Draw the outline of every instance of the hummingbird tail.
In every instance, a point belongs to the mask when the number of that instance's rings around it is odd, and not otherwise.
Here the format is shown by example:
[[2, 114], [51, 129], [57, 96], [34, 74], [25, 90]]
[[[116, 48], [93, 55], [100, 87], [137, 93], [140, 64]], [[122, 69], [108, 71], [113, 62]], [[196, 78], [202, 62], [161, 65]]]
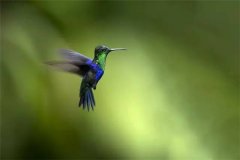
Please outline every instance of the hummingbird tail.
[[82, 106], [84, 110], [87, 106], [88, 112], [91, 106], [92, 110], [94, 110], [95, 102], [95, 101], [93, 93], [92, 88], [86, 86], [86, 87], [81, 88], [80, 95], [79, 107], [81, 107]]

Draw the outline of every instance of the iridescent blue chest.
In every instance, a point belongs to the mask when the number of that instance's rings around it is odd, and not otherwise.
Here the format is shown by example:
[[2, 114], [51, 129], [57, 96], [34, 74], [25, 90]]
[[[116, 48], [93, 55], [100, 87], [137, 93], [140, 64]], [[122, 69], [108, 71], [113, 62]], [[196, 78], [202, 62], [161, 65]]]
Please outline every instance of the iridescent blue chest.
[[95, 76], [97, 83], [99, 81], [104, 73], [103, 69], [98, 65], [96, 63], [94, 66], [93, 64], [93, 68], [94, 70], [96, 75]]
[[101, 78], [104, 73], [104, 71], [98, 64], [94, 63], [89, 63], [90, 69], [86, 75], [85, 78], [89, 84], [90, 83], [92, 86], [96, 86], [96, 85]]

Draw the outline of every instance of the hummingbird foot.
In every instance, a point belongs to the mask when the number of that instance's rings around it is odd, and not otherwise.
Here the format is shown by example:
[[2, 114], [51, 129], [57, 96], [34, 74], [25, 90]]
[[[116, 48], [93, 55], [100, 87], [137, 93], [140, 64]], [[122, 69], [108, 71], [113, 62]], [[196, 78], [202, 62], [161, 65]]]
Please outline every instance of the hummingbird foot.
[[92, 87], [95, 91], [96, 89], [96, 87], [97, 83], [95, 83], [97, 82], [93, 83]]

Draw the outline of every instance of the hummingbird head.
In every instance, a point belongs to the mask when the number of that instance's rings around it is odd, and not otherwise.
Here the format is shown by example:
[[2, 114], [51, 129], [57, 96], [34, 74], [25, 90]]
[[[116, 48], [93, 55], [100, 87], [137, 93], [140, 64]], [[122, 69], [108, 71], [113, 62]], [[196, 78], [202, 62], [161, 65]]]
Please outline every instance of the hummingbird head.
[[95, 57], [99, 57], [99, 56], [103, 55], [107, 56], [111, 51], [122, 50], [127, 50], [124, 48], [112, 48], [112, 49], [104, 45], [100, 45], [96, 47], [95, 50]]
[[95, 53], [93, 61], [98, 64], [100, 65], [100, 67], [104, 69], [107, 55], [112, 51], [121, 50], [125, 50], [125, 48], [114, 48], [112, 49], [106, 46], [102, 45], [98, 46], [95, 49]]

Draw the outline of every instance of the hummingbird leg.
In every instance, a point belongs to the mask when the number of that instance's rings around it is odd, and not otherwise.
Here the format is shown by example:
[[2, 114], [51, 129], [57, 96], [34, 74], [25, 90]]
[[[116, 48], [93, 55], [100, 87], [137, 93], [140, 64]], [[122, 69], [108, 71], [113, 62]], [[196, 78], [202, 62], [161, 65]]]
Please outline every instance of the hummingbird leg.
[[95, 82], [92, 87], [93, 87], [94, 90], [96, 90], [96, 84], [97, 86], [96, 82]]

